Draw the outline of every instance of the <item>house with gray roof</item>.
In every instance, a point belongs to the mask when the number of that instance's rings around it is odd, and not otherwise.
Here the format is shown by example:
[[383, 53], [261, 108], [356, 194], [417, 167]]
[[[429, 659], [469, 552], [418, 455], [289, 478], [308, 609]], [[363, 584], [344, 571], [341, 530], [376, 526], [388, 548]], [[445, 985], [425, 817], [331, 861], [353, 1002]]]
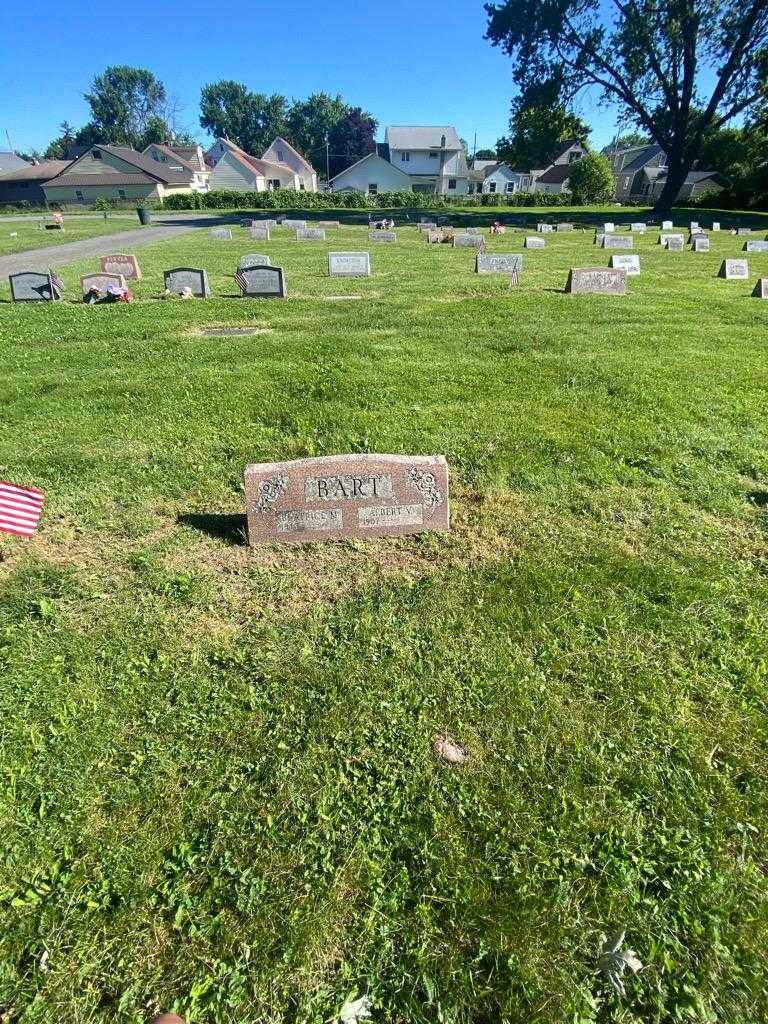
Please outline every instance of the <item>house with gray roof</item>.
[[30, 165], [29, 162], [19, 157], [14, 153], [10, 151], [0, 151], [0, 173], [4, 173], [17, 170]]
[[70, 165], [70, 160], [46, 160], [30, 164], [22, 163], [19, 168], [0, 173], [0, 205], [29, 206], [45, 206], [46, 200], [43, 185]]
[[110, 145], [95, 145], [42, 186], [48, 204], [92, 206], [98, 198], [136, 203], [163, 199], [170, 195], [192, 193], [194, 174], [188, 169], [176, 170], [148, 156], [126, 147]]
[[334, 177], [330, 183], [332, 191], [360, 191], [372, 194], [396, 190], [406, 190], [448, 196], [468, 194], [470, 174], [465, 152], [455, 128], [450, 126], [388, 126], [385, 131], [385, 142], [377, 145], [376, 150]]
[[214, 165], [210, 178], [210, 189], [215, 190], [255, 191], [260, 192], [281, 188], [298, 191], [317, 192], [317, 175], [313, 167], [284, 139], [278, 136], [260, 158], [254, 157], [228, 139], [218, 139], [206, 154], [206, 159]]
[[[621, 202], [654, 202], [660, 196], [667, 179], [667, 157], [662, 147], [656, 143], [618, 149], [609, 147], [603, 151], [610, 161], [616, 184], [616, 199]], [[721, 191], [728, 184], [727, 180], [717, 172], [705, 170], [694, 170], [689, 173], [677, 196], [678, 201], [694, 198], [708, 192]]]
[[144, 149], [143, 155], [151, 158], [157, 162], [166, 165], [170, 169], [182, 172], [186, 170], [192, 174], [192, 190], [203, 192], [208, 190], [211, 168], [207, 166], [201, 146], [177, 146], [171, 142], [151, 144]]

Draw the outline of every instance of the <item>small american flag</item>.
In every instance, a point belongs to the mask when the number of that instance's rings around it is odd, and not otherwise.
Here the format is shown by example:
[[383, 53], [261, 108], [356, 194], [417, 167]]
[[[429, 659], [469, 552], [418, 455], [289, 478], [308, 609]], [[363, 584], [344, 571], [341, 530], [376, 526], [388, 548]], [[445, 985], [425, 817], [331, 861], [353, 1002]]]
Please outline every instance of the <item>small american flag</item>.
[[57, 291], [61, 292], [65, 290], [64, 284], [60, 277], [52, 270], [49, 267], [49, 274], [52, 286]]
[[247, 288], [247, 280], [245, 275], [242, 270], [238, 270], [234, 276], [236, 281], [242, 292], [245, 292]]
[[44, 499], [44, 492], [36, 488], [21, 487], [8, 482], [0, 481], [0, 531], [20, 536], [30, 537], [35, 533], [41, 517]]

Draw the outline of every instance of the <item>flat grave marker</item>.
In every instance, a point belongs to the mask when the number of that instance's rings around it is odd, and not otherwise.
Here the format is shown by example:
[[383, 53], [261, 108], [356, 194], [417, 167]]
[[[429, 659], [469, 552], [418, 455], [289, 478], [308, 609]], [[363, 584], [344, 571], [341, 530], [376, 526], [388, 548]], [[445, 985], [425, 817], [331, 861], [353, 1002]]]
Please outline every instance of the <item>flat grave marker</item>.
[[745, 259], [724, 259], [718, 273], [718, 277], [730, 280], [748, 280], [749, 274], [748, 261]]
[[103, 273], [122, 275], [126, 280], [141, 280], [141, 271], [137, 260], [134, 255], [126, 254], [116, 254], [112, 255], [100, 257], [100, 268]]
[[370, 277], [370, 253], [362, 251], [354, 251], [352, 252], [328, 252], [328, 271], [330, 277]]
[[610, 257], [609, 266], [611, 269], [622, 268], [626, 271], [627, 276], [640, 276], [640, 257], [636, 254], [615, 254]]
[[44, 302], [57, 301], [60, 297], [60, 291], [56, 286], [50, 272], [46, 273], [31, 271], [23, 271], [9, 276], [12, 298], [14, 302]]
[[265, 266], [240, 268], [237, 273], [238, 282], [243, 298], [286, 298], [286, 288], [283, 269], [279, 267]]
[[620, 295], [626, 294], [626, 270], [619, 268], [588, 267], [590, 268], [571, 268], [565, 288], [566, 292], [574, 294], [597, 294]]
[[449, 526], [448, 468], [443, 456], [410, 456], [371, 454], [349, 454], [246, 466], [245, 474], [246, 505], [249, 543], [253, 545], [271, 542], [302, 543], [326, 539], [355, 538], [359, 539], [406, 535], [431, 530], [448, 532]]
[[483, 275], [498, 274], [518, 274], [522, 271], [523, 261], [523, 254], [477, 252], [475, 270], [477, 274]]
[[185, 267], [178, 267], [164, 272], [165, 289], [174, 294], [182, 294], [185, 288], [188, 288], [193, 296], [199, 298], [208, 298], [211, 294], [207, 274], [204, 269]]

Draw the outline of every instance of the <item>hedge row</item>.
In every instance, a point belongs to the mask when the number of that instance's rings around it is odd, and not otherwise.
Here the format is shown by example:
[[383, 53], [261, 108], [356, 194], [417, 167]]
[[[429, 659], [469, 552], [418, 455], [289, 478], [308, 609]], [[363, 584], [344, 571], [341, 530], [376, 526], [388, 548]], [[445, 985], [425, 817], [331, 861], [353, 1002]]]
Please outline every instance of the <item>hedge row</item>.
[[560, 195], [519, 193], [509, 195], [495, 194], [449, 197], [407, 190], [386, 192], [373, 196], [354, 191], [313, 193], [282, 189], [263, 192], [220, 190], [203, 193], [180, 194], [167, 197], [163, 202], [163, 208], [173, 210], [238, 209], [290, 210], [295, 209], [305, 210], [338, 208], [343, 209], [390, 209], [394, 208], [431, 209], [447, 208], [457, 205], [465, 206], [518, 207], [522, 206], [553, 207], [573, 205], [573, 200], [569, 192]]

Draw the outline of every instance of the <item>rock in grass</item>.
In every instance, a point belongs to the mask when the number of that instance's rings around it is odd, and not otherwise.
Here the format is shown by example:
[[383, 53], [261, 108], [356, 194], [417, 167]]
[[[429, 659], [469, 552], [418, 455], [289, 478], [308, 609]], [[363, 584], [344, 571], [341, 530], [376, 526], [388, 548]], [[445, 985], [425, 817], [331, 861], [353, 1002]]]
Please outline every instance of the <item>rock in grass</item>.
[[469, 751], [463, 747], [454, 742], [449, 736], [437, 735], [433, 741], [433, 750], [440, 758], [452, 764], [464, 764], [469, 758]]

